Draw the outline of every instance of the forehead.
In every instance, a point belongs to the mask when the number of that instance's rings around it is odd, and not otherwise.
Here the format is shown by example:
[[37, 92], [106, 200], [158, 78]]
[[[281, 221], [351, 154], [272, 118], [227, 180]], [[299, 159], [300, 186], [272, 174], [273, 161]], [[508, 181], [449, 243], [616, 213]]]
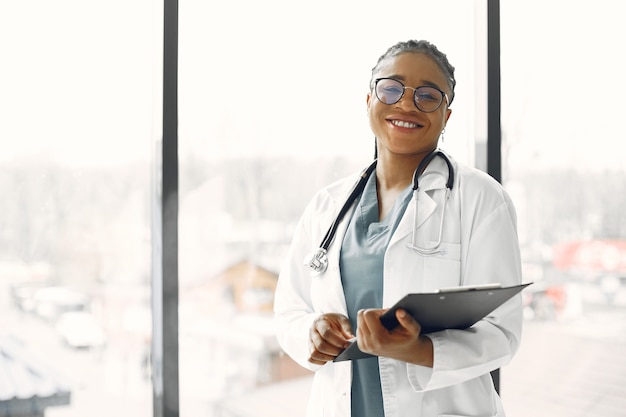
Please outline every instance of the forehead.
[[409, 85], [419, 85], [425, 82], [434, 83], [442, 89], [447, 87], [446, 78], [436, 62], [431, 58], [423, 53], [405, 52], [387, 59], [383, 62], [375, 76], [378, 77], [392, 77], [397, 78]]

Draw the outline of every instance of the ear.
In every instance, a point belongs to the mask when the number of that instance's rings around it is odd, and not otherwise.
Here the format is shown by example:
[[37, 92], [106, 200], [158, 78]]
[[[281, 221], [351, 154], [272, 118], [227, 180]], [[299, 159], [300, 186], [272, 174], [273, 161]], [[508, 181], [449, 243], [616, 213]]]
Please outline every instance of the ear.
[[371, 93], [368, 93], [366, 97], [366, 102], [367, 110], [368, 116], [369, 114], [370, 106], [372, 97]]
[[452, 110], [448, 108], [447, 110], [446, 108], [445, 122], [444, 126], [445, 128], [445, 123], [446, 125], [452, 113]]

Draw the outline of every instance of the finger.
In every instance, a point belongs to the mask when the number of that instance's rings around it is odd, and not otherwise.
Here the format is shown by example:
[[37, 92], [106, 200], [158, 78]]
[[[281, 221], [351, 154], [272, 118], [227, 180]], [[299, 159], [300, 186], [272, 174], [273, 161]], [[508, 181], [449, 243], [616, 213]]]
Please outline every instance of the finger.
[[329, 343], [323, 340], [321, 340], [314, 345], [315, 351], [319, 353], [320, 359], [324, 359], [327, 355], [327, 357], [333, 358], [340, 354], [349, 344], [349, 342], [345, 342], [341, 346], [337, 346]]
[[335, 359], [335, 358], [343, 349], [338, 348], [326, 343], [318, 333], [314, 331], [312, 331], [310, 339], [310, 343], [309, 350], [310, 354], [308, 361], [313, 364], [322, 365], [326, 363]]
[[400, 325], [408, 332], [412, 334], [419, 335], [421, 332], [421, 327], [419, 323], [415, 319], [403, 309], [398, 309], [396, 312], [396, 317]]
[[357, 313], [357, 337], [360, 339], [369, 334], [370, 332], [368, 328], [368, 325], [366, 321], [365, 314], [365, 309], [360, 309]]
[[313, 346], [310, 355], [311, 358], [319, 360], [325, 362], [333, 359], [337, 356], [348, 346], [349, 346], [349, 342], [346, 341], [344, 345], [338, 347], [332, 344], [328, 343], [320, 337], [315, 337], [313, 342]]
[[[334, 322], [324, 315], [314, 321], [312, 339], [316, 342], [315, 345], [319, 350], [325, 353], [331, 353], [335, 352], [339, 349], [342, 350], [349, 344], [348, 340], [351, 336], [344, 335], [346, 326], [350, 329], [349, 319], [345, 318], [348, 324], [342, 323], [343, 318], [337, 318], [333, 317]], [[334, 347], [334, 349], [329, 350], [328, 346]]]
[[348, 318], [346, 317], [342, 317], [339, 322], [341, 330], [343, 334], [343, 336], [347, 339], [351, 339], [355, 337], [351, 324]]
[[313, 364], [322, 365], [326, 363], [335, 359], [336, 355], [335, 356], [322, 353], [316, 350], [312, 351], [308, 360], [308, 361]]
[[385, 310], [381, 309], [363, 309], [362, 312], [362, 316], [363, 322], [371, 332], [378, 332], [382, 327], [381, 317]]
[[358, 311], [357, 316], [357, 331], [359, 338], [363, 338], [370, 337], [380, 331], [382, 327], [380, 320], [381, 310], [377, 309], [363, 309]]
[[380, 317], [384, 311], [380, 309], [365, 309], [358, 312], [357, 337], [359, 347], [363, 352], [375, 354], [379, 350], [385, 339], [389, 335], [389, 331], [381, 324]]
[[308, 361], [309, 362], [316, 365], [324, 365], [326, 362], [316, 360], [312, 358], [309, 358]]

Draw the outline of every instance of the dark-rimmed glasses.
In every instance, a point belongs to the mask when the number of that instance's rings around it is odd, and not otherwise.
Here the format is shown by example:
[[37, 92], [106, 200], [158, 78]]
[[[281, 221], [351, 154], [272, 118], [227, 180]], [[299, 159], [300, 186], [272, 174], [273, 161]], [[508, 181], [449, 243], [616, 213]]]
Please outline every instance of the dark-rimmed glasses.
[[446, 93], [436, 87], [430, 86], [408, 87], [398, 80], [391, 78], [379, 78], [375, 80], [374, 89], [376, 96], [382, 103], [390, 105], [399, 102], [403, 96], [406, 89], [413, 89], [413, 100], [416, 107], [421, 111], [427, 113], [436, 111], [440, 106], [445, 98], [447, 104], [449, 105], [449, 101]]

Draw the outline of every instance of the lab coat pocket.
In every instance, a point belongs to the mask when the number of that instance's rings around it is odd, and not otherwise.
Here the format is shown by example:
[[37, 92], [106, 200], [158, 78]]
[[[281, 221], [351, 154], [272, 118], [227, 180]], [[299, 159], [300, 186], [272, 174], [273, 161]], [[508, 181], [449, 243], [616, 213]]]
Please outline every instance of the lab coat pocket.
[[[424, 258], [424, 291], [433, 290], [445, 287], [451, 287], [461, 285], [461, 281], [460, 270], [461, 272], [460, 261], [461, 247], [460, 243], [443, 243], [442, 241], [439, 252]], [[433, 245], [436, 242], [428, 242]]]

